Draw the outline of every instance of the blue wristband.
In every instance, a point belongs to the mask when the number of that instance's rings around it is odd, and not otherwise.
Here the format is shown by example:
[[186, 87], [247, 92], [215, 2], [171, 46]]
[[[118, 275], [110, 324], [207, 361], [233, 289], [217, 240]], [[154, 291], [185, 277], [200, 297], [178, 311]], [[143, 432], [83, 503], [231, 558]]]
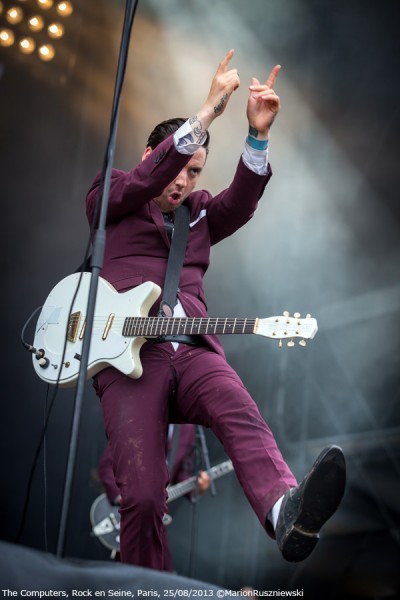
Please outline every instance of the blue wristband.
[[269, 140], [258, 140], [252, 136], [248, 135], [246, 139], [246, 143], [251, 147], [254, 149], [259, 150], [266, 150], [269, 144]]

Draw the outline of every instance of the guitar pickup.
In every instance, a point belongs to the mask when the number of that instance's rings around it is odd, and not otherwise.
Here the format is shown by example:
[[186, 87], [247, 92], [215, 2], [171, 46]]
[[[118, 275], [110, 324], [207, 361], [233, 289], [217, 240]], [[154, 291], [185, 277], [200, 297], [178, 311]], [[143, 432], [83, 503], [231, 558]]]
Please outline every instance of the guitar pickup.
[[102, 340], [105, 340], [107, 337], [113, 323], [115, 317], [115, 313], [111, 313], [108, 318], [107, 321], [105, 328], [102, 335]]

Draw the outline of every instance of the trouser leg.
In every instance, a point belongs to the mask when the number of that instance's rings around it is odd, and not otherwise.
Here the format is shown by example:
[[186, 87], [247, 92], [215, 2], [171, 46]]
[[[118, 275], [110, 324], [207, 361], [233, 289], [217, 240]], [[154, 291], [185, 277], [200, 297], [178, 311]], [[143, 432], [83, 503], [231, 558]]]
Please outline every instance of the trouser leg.
[[112, 368], [102, 371], [97, 377], [96, 385], [101, 400], [106, 430], [113, 458], [113, 469], [121, 496], [120, 512], [121, 516], [121, 528], [120, 541], [122, 562], [162, 570], [164, 566], [164, 539], [165, 533], [162, 518], [166, 508], [166, 487], [168, 483], [168, 473], [166, 463], [166, 440], [168, 421], [168, 393], [172, 384], [170, 376], [171, 372], [169, 355], [160, 348], [154, 352], [142, 351], [142, 361], [145, 373], [136, 381], [121, 374]]
[[[175, 409], [187, 421], [201, 424], [211, 428], [223, 445], [226, 452], [233, 462], [237, 477], [250, 503], [264, 527], [267, 515], [273, 505], [288, 489], [297, 485], [297, 481], [283, 458], [271, 431], [261, 416], [257, 407], [239, 377], [222, 356], [201, 347], [178, 352], [173, 362], [179, 384], [176, 392]], [[268, 533], [273, 534], [271, 527], [267, 524]]]

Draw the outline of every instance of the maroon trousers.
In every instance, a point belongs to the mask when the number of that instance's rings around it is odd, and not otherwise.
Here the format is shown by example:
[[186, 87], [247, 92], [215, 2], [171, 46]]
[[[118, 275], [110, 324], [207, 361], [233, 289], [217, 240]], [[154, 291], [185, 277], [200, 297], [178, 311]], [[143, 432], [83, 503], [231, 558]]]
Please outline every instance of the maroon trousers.
[[[212, 429], [232, 461], [239, 481], [258, 518], [264, 527], [268, 513], [278, 498], [297, 483], [293, 475], [283, 459], [272, 434], [240, 379], [224, 358], [204, 346], [196, 347], [181, 344], [176, 352], [169, 343], [157, 344], [150, 342], [143, 346], [141, 356], [144, 372], [140, 379], [134, 380], [123, 375], [113, 368], [108, 368], [98, 374], [95, 385], [101, 400], [106, 430], [113, 456], [113, 468], [121, 495], [121, 562], [161, 570], [168, 568], [164, 560], [165, 529], [161, 521], [166, 508], [166, 489], [168, 478], [165, 456], [168, 421], [196, 423]], [[268, 534], [273, 534], [267, 523]]]

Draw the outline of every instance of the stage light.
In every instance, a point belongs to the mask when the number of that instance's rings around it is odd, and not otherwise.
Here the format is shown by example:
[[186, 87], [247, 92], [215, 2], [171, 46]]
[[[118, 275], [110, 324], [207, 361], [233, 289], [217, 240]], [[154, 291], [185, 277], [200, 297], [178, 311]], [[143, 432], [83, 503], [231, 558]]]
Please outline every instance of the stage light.
[[71, 15], [73, 11], [73, 7], [71, 3], [67, 0], [59, 3], [56, 8], [58, 13], [62, 16], [66, 17], [67, 16]]
[[53, 5], [53, 0], [37, 0], [38, 3], [41, 8], [46, 10], [51, 8]]
[[23, 12], [21, 8], [19, 7], [12, 7], [6, 11], [6, 20], [11, 24], [17, 24], [21, 22], [23, 18]]
[[64, 26], [58, 23], [53, 23], [48, 26], [48, 36], [54, 39], [57, 39], [62, 37], [64, 33]]
[[44, 61], [47, 62], [53, 59], [55, 55], [55, 51], [54, 47], [50, 44], [43, 44], [38, 50], [39, 58]]
[[30, 54], [34, 51], [36, 46], [35, 42], [32, 38], [28, 37], [25, 37], [19, 41], [19, 47], [20, 51], [24, 54]]
[[[0, 0], [0, 12], [2, 23], [0, 23], [0, 46], [5, 47], [15, 45], [21, 53], [28, 55], [33, 54], [46, 62], [50, 61], [56, 56], [56, 42], [65, 35], [66, 27], [63, 20], [74, 12], [74, 5], [68, 0], [22, 0]], [[41, 8], [52, 16], [48, 18], [41, 14]], [[5, 20], [11, 25], [6, 26]]]
[[13, 31], [9, 29], [1, 29], [0, 32], [0, 45], [4, 47], [8, 47], [13, 45], [15, 38]]
[[44, 26], [44, 19], [39, 15], [35, 15], [30, 18], [28, 22], [28, 25], [31, 30], [35, 32], [42, 30]]

